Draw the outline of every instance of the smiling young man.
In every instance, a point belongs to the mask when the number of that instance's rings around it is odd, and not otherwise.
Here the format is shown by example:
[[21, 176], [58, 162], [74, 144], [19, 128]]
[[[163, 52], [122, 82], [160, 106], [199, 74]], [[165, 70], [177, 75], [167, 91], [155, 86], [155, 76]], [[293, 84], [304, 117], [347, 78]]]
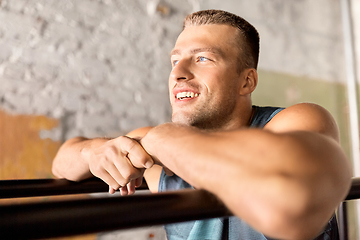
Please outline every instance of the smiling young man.
[[314, 104], [299, 104], [286, 108], [252, 106], [251, 95], [257, 84], [257, 67], [259, 47], [258, 34], [254, 27], [243, 19], [230, 13], [216, 10], [208, 10], [191, 14], [185, 19], [183, 31], [179, 36], [171, 55], [172, 69], [169, 79], [169, 92], [172, 109], [172, 122], [152, 128], [142, 128], [114, 139], [89, 139], [78, 137], [64, 142], [53, 163], [53, 171], [56, 176], [73, 180], [81, 180], [95, 175], [108, 183], [111, 193], [120, 188], [122, 195], [132, 194], [144, 175], [152, 192], [191, 188], [204, 189], [213, 193], [234, 213], [234, 217], [166, 225], [167, 239], [316, 239], [338, 239], [334, 210], [347, 194], [350, 184], [350, 166], [338, 142], [338, 129], [331, 115], [323, 108]]

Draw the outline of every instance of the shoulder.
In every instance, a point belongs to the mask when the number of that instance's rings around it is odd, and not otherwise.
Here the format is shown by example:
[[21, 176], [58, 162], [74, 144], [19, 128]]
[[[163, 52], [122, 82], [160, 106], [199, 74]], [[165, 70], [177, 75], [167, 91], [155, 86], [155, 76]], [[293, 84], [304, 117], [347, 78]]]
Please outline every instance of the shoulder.
[[281, 133], [281, 132], [296, 131], [308, 131], [315, 132], [326, 135], [338, 141], [339, 137], [338, 128], [334, 119], [330, 113], [324, 108], [316, 104], [308, 103], [300, 103], [287, 108], [283, 110], [273, 117], [273, 119], [263, 128], [271, 131]]

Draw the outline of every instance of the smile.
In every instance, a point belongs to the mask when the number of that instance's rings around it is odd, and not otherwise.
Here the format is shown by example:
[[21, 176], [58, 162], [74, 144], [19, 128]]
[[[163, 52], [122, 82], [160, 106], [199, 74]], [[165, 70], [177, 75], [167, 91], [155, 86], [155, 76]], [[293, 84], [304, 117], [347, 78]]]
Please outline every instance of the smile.
[[176, 96], [177, 99], [180, 100], [187, 98], [195, 98], [199, 96], [200, 94], [192, 92], [179, 92], [181, 93], [177, 93]]

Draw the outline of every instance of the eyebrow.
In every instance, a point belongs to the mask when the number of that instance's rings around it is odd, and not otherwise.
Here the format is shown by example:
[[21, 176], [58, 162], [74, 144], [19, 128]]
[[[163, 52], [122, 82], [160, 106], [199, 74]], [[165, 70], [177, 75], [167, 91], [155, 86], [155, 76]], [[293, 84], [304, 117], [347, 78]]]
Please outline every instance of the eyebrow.
[[[209, 52], [217, 55], [221, 55], [221, 56], [223, 55], [222, 51], [218, 48], [208, 47], [210, 48], [196, 48], [191, 50], [190, 52], [191, 54], [195, 54], [201, 52]], [[173, 49], [170, 54], [170, 56], [175, 55], [181, 55], [181, 50], [177, 49]]]

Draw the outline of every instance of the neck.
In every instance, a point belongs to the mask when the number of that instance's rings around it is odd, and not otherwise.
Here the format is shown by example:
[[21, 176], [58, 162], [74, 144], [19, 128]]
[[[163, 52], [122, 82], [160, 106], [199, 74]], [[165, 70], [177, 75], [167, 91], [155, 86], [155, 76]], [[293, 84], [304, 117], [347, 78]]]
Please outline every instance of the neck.
[[237, 114], [233, 121], [229, 122], [222, 130], [233, 130], [241, 128], [250, 126], [255, 110], [255, 108], [253, 108], [251, 102], [250, 103], [250, 104], [243, 105], [237, 113]]
[[194, 126], [200, 129], [208, 131], [228, 131], [250, 126], [255, 110], [256, 109], [252, 107], [251, 101], [246, 104], [243, 104], [236, 109], [238, 110], [229, 116], [229, 120], [219, 125], [198, 125], [200, 126], [194, 125]]

